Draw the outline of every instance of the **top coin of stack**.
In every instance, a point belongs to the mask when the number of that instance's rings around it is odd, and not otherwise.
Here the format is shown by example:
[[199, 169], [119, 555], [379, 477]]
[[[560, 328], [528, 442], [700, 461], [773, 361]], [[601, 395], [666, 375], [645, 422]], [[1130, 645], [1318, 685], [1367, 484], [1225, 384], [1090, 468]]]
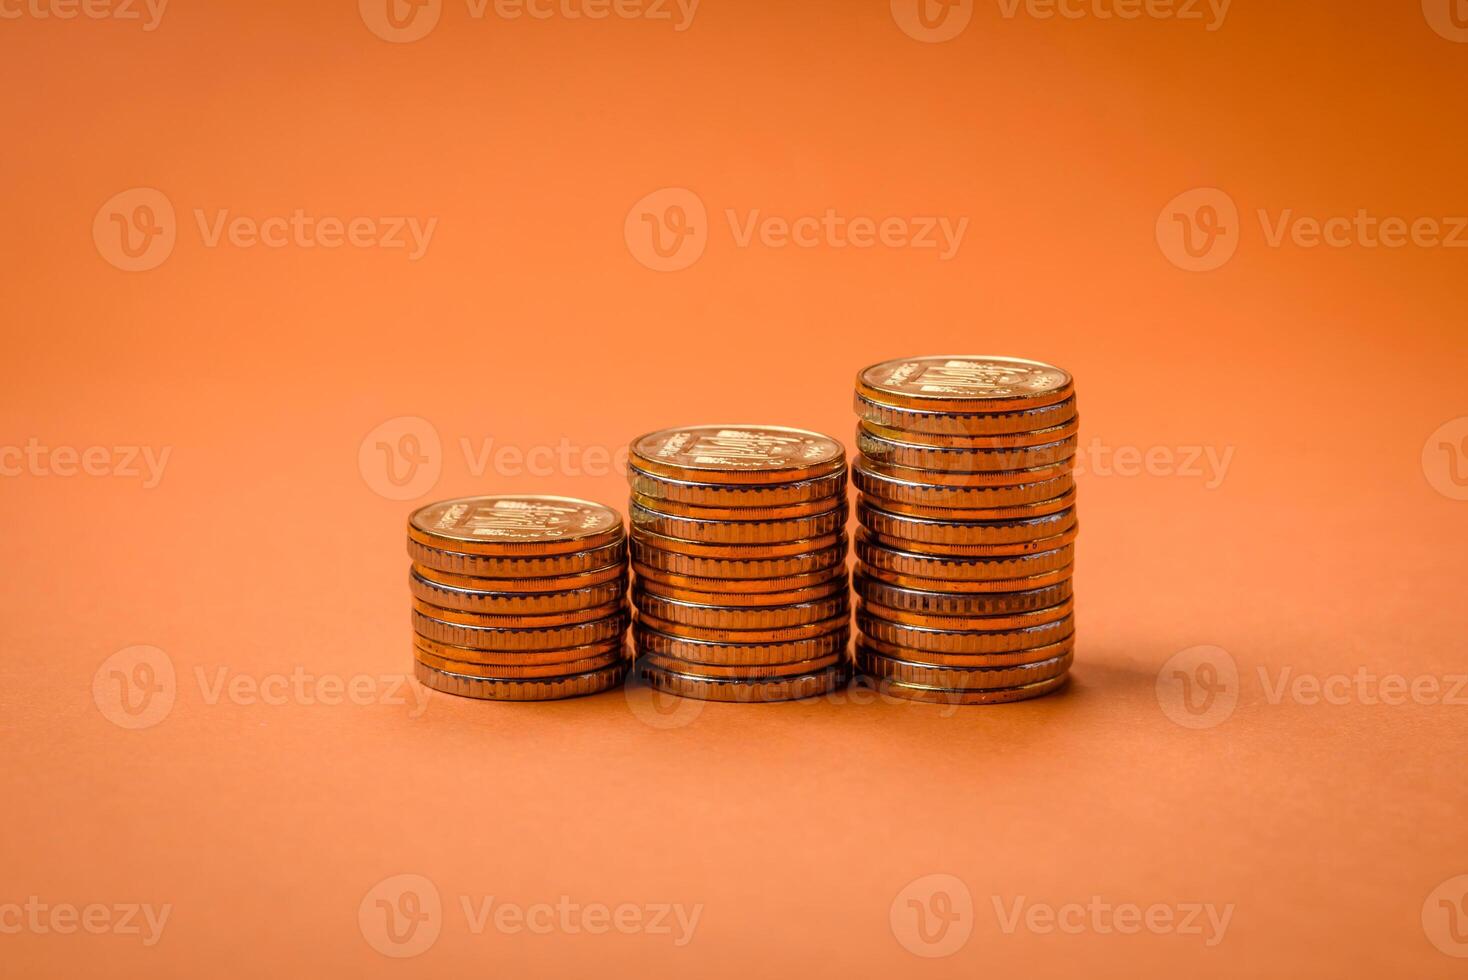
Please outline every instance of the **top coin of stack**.
[[1038, 696], [1059, 688], [1068, 675], [1075, 640], [1071, 583], [1077, 526], [1073, 469], [1079, 423], [1072, 376], [1048, 364], [1011, 358], [966, 355], [910, 358], [879, 363], [860, 372], [856, 384], [859, 458], [852, 469], [858, 491], [857, 577], [859, 641], [857, 667], [895, 695], [954, 703], [992, 703]]
[[408, 582], [412, 593], [416, 675], [428, 688], [488, 700], [548, 700], [594, 693], [621, 684], [629, 666], [624, 637], [630, 618], [626, 603], [627, 565], [624, 524], [618, 512], [600, 504], [561, 496], [503, 495], [458, 499], [428, 505], [413, 513], [408, 520], [408, 550], [413, 563]]
[[667, 429], [643, 436], [632, 442], [629, 472], [636, 643], [641, 674], [653, 687], [683, 696], [723, 701], [772, 701], [811, 696], [833, 690], [848, 681], [849, 589], [846, 568], [847, 471], [844, 448], [835, 440], [816, 433], [776, 426], [716, 425]]

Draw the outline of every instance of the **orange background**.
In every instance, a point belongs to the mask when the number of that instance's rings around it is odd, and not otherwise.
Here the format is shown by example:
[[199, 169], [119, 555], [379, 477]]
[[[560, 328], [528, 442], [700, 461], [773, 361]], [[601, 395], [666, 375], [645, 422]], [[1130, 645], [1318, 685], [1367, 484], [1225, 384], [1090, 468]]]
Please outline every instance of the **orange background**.
[[[0, 444], [173, 447], [163, 482], [26, 474], [0, 479], [8, 575], [0, 606], [4, 834], [1, 902], [173, 904], [161, 943], [120, 936], [0, 935], [0, 955], [16, 976], [346, 975], [869, 976], [1450, 976], [1463, 969], [1424, 935], [1423, 900], [1468, 866], [1463, 765], [1468, 706], [1270, 703], [1257, 673], [1450, 675], [1464, 669], [1465, 504], [1434, 491], [1421, 459], [1433, 430], [1464, 414], [1463, 250], [1268, 247], [1255, 214], [1465, 215], [1468, 48], [1434, 34], [1417, 4], [1234, 3], [1220, 31], [1174, 20], [1007, 18], [986, 2], [954, 40], [924, 44], [900, 31], [885, 0], [792, 3], [703, 0], [688, 31], [644, 19], [472, 19], [457, 0], [422, 41], [388, 44], [350, 4], [171, 2], [156, 31], [118, 20], [0, 19], [5, 364]], [[620, 694], [528, 707], [434, 698], [420, 718], [403, 706], [207, 703], [194, 675], [400, 675], [410, 668], [403, 503], [379, 496], [357, 462], [363, 437], [388, 419], [422, 416], [443, 438], [442, 477], [419, 500], [516, 489], [625, 501], [622, 476], [472, 474], [459, 442], [616, 448], [661, 425], [733, 419], [814, 427], [851, 441], [850, 381], [859, 366], [889, 357], [953, 350], [1053, 360], [1077, 375], [1087, 445], [1234, 449], [1221, 486], [1177, 474], [1084, 477], [1077, 668], [1067, 692], [1036, 703], [955, 712], [911, 704], [707, 705], [681, 728], [652, 725]], [[472, 935], [457, 904], [461, 894], [514, 902], [703, 903], [695, 941], [676, 950], [665, 936]], [[947, 215], [971, 224], [952, 262], [925, 250], [737, 247], [722, 216], [755, 208], [772, 215]], [[265, 217], [301, 209], [316, 215], [438, 217], [429, 252], [204, 247], [193, 209]], [[1109, 902], [1235, 904], [1227, 936], [1002, 933], [990, 898], [1058, 904]], [[974, 937], [948, 959], [914, 958], [889, 928], [889, 906], [908, 882], [935, 872], [960, 877], [975, 897]], [[404, 872], [431, 878], [446, 904], [440, 939], [412, 960], [381, 957], [358, 929], [358, 905], [377, 881]], [[1227, 649], [1244, 678], [1233, 717], [1207, 731], [1176, 726], [1158, 706], [1156, 673], [1173, 653], [1206, 643]], [[708, 250], [686, 271], [659, 273], [639, 265], [623, 235], [629, 207], [660, 187], [688, 188], [708, 207]], [[106, 200], [134, 186], [160, 189], [178, 210], [178, 246], [156, 270], [120, 272], [93, 245], [92, 222]], [[90, 685], [102, 661], [135, 643], [161, 647], [178, 671], [178, 702], [156, 727], [125, 732], [100, 713]], [[1168, 200], [1199, 186], [1223, 189], [1239, 206], [1238, 255], [1213, 273], [1182, 272], [1159, 247], [1154, 226]]]

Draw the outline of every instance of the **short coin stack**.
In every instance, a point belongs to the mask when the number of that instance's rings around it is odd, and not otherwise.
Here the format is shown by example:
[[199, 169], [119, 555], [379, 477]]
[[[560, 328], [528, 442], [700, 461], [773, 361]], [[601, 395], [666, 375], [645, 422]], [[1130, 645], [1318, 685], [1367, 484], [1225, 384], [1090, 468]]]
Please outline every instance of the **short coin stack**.
[[896, 696], [950, 703], [996, 703], [1041, 696], [1065, 684], [1075, 641], [1071, 583], [1077, 526], [1073, 469], [1079, 426], [1072, 377], [1061, 369], [1034, 361], [984, 356], [946, 356], [888, 361], [859, 372], [855, 398], [860, 456], [853, 466], [861, 528], [857, 534], [858, 668]]
[[849, 584], [846, 567], [847, 472], [844, 447], [830, 437], [785, 427], [726, 425], [667, 429], [633, 441], [628, 475], [632, 490], [630, 510], [639, 671], [652, 687], [682, 696], [708, 700], [758, 702], [810, 697], [836, 689], [849, 681]]
[[631, 663], [624, 641], [630, 618], [625, 596], [628, 576], [624, 525], [618, 512], [597, 503], [556, 496], [506, 495], [458, 499], [432, 504], [412, 513], [408, 526], [416, 676], [426, 686], [446, 693], [489, 700], [538, 701], [592, 694], [621, 684]]

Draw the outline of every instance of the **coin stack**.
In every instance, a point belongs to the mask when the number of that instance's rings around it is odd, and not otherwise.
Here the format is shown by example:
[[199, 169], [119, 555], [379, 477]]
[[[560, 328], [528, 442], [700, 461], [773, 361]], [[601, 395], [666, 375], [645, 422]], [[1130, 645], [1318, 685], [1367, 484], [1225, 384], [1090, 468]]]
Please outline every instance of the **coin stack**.
[[887, 361], [860, 371], [856, 385], [859, 459], [853, 464], [853, 481], [858, 490], [857, 574], [858, 668], [891, 694], [918, 700], [979, 704], [1015, 701], [1047, 694], [1065, 684], [1073, 654], [1072, 570], [1077, 530], [1073, 468], [1079, 422], [1070, 374], [1045, 363], [1002, 357], [947, 356]]
[[629, 463], [631, 541], [637, 621], [634, 630], [640, 674], [655, 688], [686, 697], [723, 701], [764, 702], [809, 697], [836, 689], [849, 681], [849, 584], [846, 566], [847, 473], [844, 447], [828, 436], [784, 427], [727, 425], [675, 428], [652, 433], [633, 441]]
[[429, 505], [411, 514], [408, 526], [416, 676], [427, 688], [485, 700], [538, 701], [592, 694], [621, 684], [630, 665], [624, 637], [631, 618], [626, 603], [627, 561], [624, 525], [618, 512], [600, 504], [563, 497], [532, 495], [463, 498]]

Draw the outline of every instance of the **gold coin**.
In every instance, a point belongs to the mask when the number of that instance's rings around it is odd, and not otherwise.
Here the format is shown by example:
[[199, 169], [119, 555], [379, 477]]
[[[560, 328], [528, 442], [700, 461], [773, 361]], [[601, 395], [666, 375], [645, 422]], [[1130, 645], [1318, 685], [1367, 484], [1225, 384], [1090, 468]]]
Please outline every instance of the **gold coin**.
[[440, 642], [415, 632], [414, 637], [415, 647], [442, 659], [491, 667], [535, 666], [551, 666], [618, 653], [624, 649], [624, 639], [620, 635], [608, 640], [576, 647], [530, 651], [516, 650], [478, 650]]
[[952, 617], [992, 616], [1011, 615], [1049, 608], [1070, 599], [1072, 595], [1072, 583], [1069, 579], [1047, 586], [1018, 592], [974, 594], [921, 590], [900, 587], [859, 574], [854, 581], [854, 589], [859, 596], [876, 605], [907, 612]]
[[847, 503], [844, 484], [835, 494], [823, 498], [779, 505], [717, 506], [696, 505], [675, 500], [661, 499], [634, 491], [631, 499], [636, 506], [662, 514], [702, 521], [757, 522], [816, 517], [840, 508]]
[[705, 425], [662, 430], [640, 437], [632, 442], [630, 463], [645, 472], [668, 478], [713, 483], [763, 484], [796, 482], [830, 475], [845, 470], [845, 449], [838, 441], [817, 433], [780, 426], [740, 425]]
[[949, 544], [914, 541], [877, 534], [870, 535], [874, 542], [888, 547], [920, 554], [947, 557], [974, 557], [997, 558], [1051, 552], [1062, 547], [1072, 545], [1078, 536], [1078, 527], [1073, 526], [1068, 530], [1056, 535], [1031, 541], [997, 545], [977, 545]]
[[1042, 504], [1075, 492], [1074, 475], [1063, 472], [1028, 483], [1021, 482], [1011, 485], [959, 486], [938, 482], [924, 470], [897, 471], [889, 468], [880, 473], [869, 461], [858, 458], [852, 467], [852, 481], [859, 491], [881, 501], [880, 506], [894, 511], [894, 503], [952, 511], [993, 511], [1005, 508]]
[[495, 578], [454, 574], [417, 564], [412, 565], [412, 573], [435, 586], [485, 593], [523, 595], [529, 598], [531, 594], [566, 593], [592, 588], [626, 580], [627, 566], [624, 560], [603, 567], [569, 575], [542, 577]]
[[1069, 615], [1054, 622], [1024, 628], [991, 632], [943, 630], [903, 625], [880, 619], [865, 611], [859, 611], [856, 618], [858, 629], [866, 636], [896, 646], [943, 653], [972, 654], [1005, 653], [1057, 642], [1074, 633], [1074, 617]]
[[688, 556], [706, 558], [744, 559], [753, 558], [771, 559], [813, 553], [839, 544], [838, 533], [830, 533], [821, 537], [760, 544], [732, 544], [706, 543], [673, 538], [635, 527], [632, 538], [634, 555], [639, 555], [645, 549], [654, 549]]
[[1055, 404], [1070, 398], [1074, 390], [1071, 375], [1059, 368], [1033, 360], [979, 355], [923, 356], [883, 362], [861, 370], [856, 379], [856, 393], [870, 402], [896, 408], [931, 412], [942, 411], [970, 414], [1008, 413]]
[[814, 638], [838, 632], [848, 627], [850, 622], [850, 613], [843, 611], [828, 619], [799, 625], [756, 629], [736, 629], [690, 625], [640, 612], [637, 618], [638, 623], [649, 629], [680, 638], [722, 643], [774, 644]]
[[649, 667], [639, 667], [640, 675], [655, 689], [684, 697], [702, 700], [742, 703], [760, 703], [801, 699], [825, 694], [845, 686], [850, 680], [849, 667], [843, 663], [812, 674], [769, 680], [735, 680], [702, 678], [686, 674]]
[[1072, 529], [1076, 523], [1076, 513], [1074, 509], [1036, 517], [990, 522], [975, 520], [945, 521], [892, 513], [875, 506], [864, 498], [858, 504], [858, 518], [861, 524], [879, 538], [895, 538], [903, 541], [958, 545], [999, 545], [1032, 542], [1062, 534]]
[[860, 562], [857, 567], [859, 575], [893, 586], [927, 592], [941, 591], [966, 595], [984, 596], [1031, 591], [1071, 580], [1074, 569], [1068, 562], [1053, 570], [1009, 578], [959, 578], [937, 579], [930, 576], [919, 576], [891, 571]]
[[896, 624], [954, 632], [969, 631], [995, 631], [1020, 629], [1052, 623], [1071, 615], [1073, 611], [1073, 600], [1065, 599], [1053, 606], [1035, 610], [988, 616], [948, 616], [893, 608], [865, 600], [857, 606], [862, 613]]
[[414, 598], [412, 606], [416, 612], [445, 623], [494, 629], [543, 630], [586, 623], [614, 616], [625, 607], [625, 601], [620, 596], [613, 601], [597, 607], [537, 615], [485, 613], [442, 607]]
[[844, 654], [832, 654], [822, 658], [786, 664], [742, 665], [718, 665], [698, 664], [655, 654], [646, 654], [638, 662], [639, 666], [704, 679], [727, 680], [756, 680], [789, 677], [814, 673], [844, 664]]
[[856, 440], [859, 451], [867, 460], [886, 465], [958, 473], [1023, 471], [1069, 463], [1078, 451], [1078, 440], [1074, 435], [1045, 444], [1013, 448], [983, 449], [927, 446], [885, 438], [872, 432], [862, 423], [857, 432]]
[[877, 680], [876, 689], [884, 694], [916, 701], [954, 705], [971, 705], [1009, 703], [1032, 699], [1046, 695], [1062, 688], [1070, 678], [1068, 672], [1051, 679], [1017, 687], [986, 690], [959, 690], [927, 687], [907, 684], [889, 680]]
[[846, 593], [848, 589], [848, 581], [842, 568], [839, 575], [819, 585], [768, 593], [749, 593], [718, 590], [719, 580], [701, 580], [716, 591], [695, 590], [671, 586], [650, 578], [642, 577], [638, 579], [638, 590], [647, 595], [699, 605], [746, 607], [779, 606], [807, 603]]
[[430, 504], [414, 512], [408, 520], [408, 537], [422, 546], [444, 552], [501, 557], [532, 557], [588, 551], [618, 542], [624, 534], [621, 516], [609, 507], [593, 502], [564, 497], [540, 495], [497, 495], [455, 499]]
[[629, 482], [634, 493], [655, 500], [699, 506], [755, 511], [803, 504], [826, 503], [834, 498], [845, 499], [847, 476], [845, 469], [814, 479], [787, 483], [765, 484], [713, 484], [677, 480], [642, 471], [629, 465]]
[[997, 489], [1014, 492], [1027, 485], [1070, 479], [1074, 471], [1073, 459], [1066, 459], [1054, 464], [1011, 470], [977, 471], [942, 470], [889, 464], [866, 456], [858, 460], [868, 473], [889, 478], [895, 482], [913, 485], [939, 486], [957, 489], [970, 490], [974, 488]]
[[860, 637], [859, 644], [872, 652], [891, 659], [932, 666], [968, 668], [1009, 667], [1050, 660], [1072, 651], [1075, 645], [1075, 634], [1058, 641], [1037, 647], [1001, 653], [977, 654], [958, 654], [907, 648], [883, 642], [867, 636]]
[[843, 588], [846, 579], [845, 556], [843, 552], [831, 566], [813, 572], [766, 577], [753, 577], [744, 579], [699, 577], [666, 572], [644, 564], [633, 564], [639, 586], [653, 592], [666, 595], [673, 589], [721, 595], [730, 604], [770, 605], [782, 600], [766, 597], [793, 591], [829, 587], [832, 583], [841, 582]]
[[908, 504], [865, 494], [859, 496], [858, 505], [865, 504], [888, 513], [937, 521], [966, 523], [1028, 520], [1058, 513], [1074, 507], [1076, 502], [1076, 491], [1072, 489], [1062, 496], [1036, 503], [983, 509], [957, 509]]
[[607, 690], [620, 685], [625, 678], [629, 666], [625, 663], [569, 677], [515, 680], [495, 680], [441, 671], [420, 662], [415, 662], [415, 676], [425, 687], [445, 693], [483, 700], [514, 701], [544, 701], [584, 696]]
[[593, 608], [617, 601], [625, 594], [627, 583], [625, 574], [598, 585], [560, 592], [510, 593], [451, 587], [424, 578], [415, 571], [409, 571], [410, 591], [415, 598], [432, 605], [448, 609], [498, 615], [547, 615]]
[[1079, 418], [1074, 418], [1062, 424], [1028, 432], [978, 436], [924, 433], [886, 426], [864, 420], [859, 423], [860, 430], [889, 441], [933, 448], [984, 450], [1013, 449], [1042, 446], [1075, 437], [1079, 430]]
[[1054, 404], [1020, 411], [988, 414], [964, 414], [951, 412], [896, 408], [870, 401], [857, 392], [854, 404], [857, 415], [863, 420], [907, 432], [940, 435], [986, 436], [1030, 432], [1063, 424], [1075, 417], [1077, 404], [1074, 396]]
[[990, 690], [1018, 687], [1046, 681], [1065, 674], [1071, 667], [1073, 654], [1069, 652], [1045, 661], [1010, 667], [969, 668], [965, 667], [938, 667], [884, 657], [865, 649], [859, 644], [856, 651], [856, 667], [868, 675], [905, 684], [949, 690]]
[[551, 664], [537, 664], [491, 665], [447, 659], [421, 647], [416, 647], [414, 652], [416, 661], [437, 670], [466, 676], [502, 680], [519, 680], [531, 678], [563, 677], [602, 669], [625, 663], [629, 659], [623, 650], [615, 649], [607, 653], [578, 660]]
[[477, 650], [526, 651], [561, 649], [596, 643], [620, 637], [629, 624], [630, 614], [623, 606], [615, 615], [591, 622], [545, 629], [486, 628], [453, 623], [425, 615], [416, 609], [412, 613], [413, 628], [416, 632], [438, 642]]
[[847, 539], [844, 535], [834, 536], [836, 544], [815, 551], [782, 557], [733, 559], [684, 555], [655, 546], [644, 540], [633, 540], [633, 554], [639, 566], [646, 566], [655, 572], [700, 578], [731, 579], [767, 579], [785, 576], [801, 576], [844, 565], [847, 552]]
[[843, 592], [829, 597], [803, 603], [759, 607], [708, 605], [675, 600], [638, 590], [634, 594], [634, 606], [651, 620], [663, 620], [691, 627], [739, 631], [773, 630], [822, 622], [849, 613], [849, 593]]
[[520, 579], [539, 576], [560, 577], [598, 570], [625, 561], [627, 541], [621, 540], [586, 551], [535, 557], [519, 557], [505, 558], [463, 553], [441, 551], [410, 539], [407, 552], [414, 563], [449, 574], [479, 578]]
[[633, 633], [639, 655], [655, 654], [699, 664], [737, 666], [766, 665], [801, 662], [844, 653], [849, 644], [851, 632], [849, 625], [833, 633], [802, 640], [771, 643], [728, 643], [689, 639], [661, 633], [637, 622], [634, 626]]
[[643, 507], [634, 501], [629, 511], [635, 535], [644, 531], [685, 541], [715, 544], [741, 545], [782, 543], [831, 535], [845, 528], [848, 515], [844, 502], [834, 508], [812, 516], [764, 521], [705, 520], [672, 515]]
[[[956, 556], [919, 553], [907, 548], [899, 549], [874, 539], [862, 528], [857, 534], [856, 551], [859, 560], [878, 573], [887, 572], [918, 578], [948, 580], [984, 580], [1024, 578], [1055, 570], [1072, 564], [1076, 545], [1068, 544], [1053, 550], [1013, 556]], [[873, 573], [873, 577], [891, 582], [895, 581], [886, 575]]]

